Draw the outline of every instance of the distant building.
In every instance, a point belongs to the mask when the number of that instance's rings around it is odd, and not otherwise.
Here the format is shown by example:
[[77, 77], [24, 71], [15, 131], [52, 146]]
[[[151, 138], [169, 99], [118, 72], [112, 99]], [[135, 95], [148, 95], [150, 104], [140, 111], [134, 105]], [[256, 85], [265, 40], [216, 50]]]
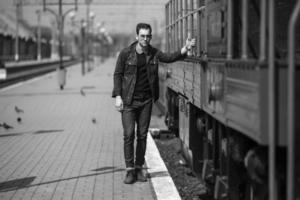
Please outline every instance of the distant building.
[[[15, 46], [17, 30], [17, 23], [16, 16], [14, 16], [4, 12], [0, 12], [0, 59], [4, 61], [10, 61], [14, 60], [15, 52]], [[36, 59], [37, 55], [37, 26], [30, 26], [27, 22], [22, 19], [20, 19], [18, 23], [19, 51], [19, 59], [21, 60]], [[46, 27], [41, 27], [41, 53], [43, 58], [49, 58], [51, 53], [51, 47], [50, 43], [52, 36], [50, 28]]]
[[[0, 34], [6, 36], [10, 36], [15, 37], [16, 31], [16, 21], [17, 21], [15, 16], [12, 16], [4, 12], [1, 12], [0, 15]], [[35, 35], [31, 28], [24, 20], [20, 19], [19, 22], [19, 37], [27, 40], [31, 38], [31, 39], [35, 39]]]

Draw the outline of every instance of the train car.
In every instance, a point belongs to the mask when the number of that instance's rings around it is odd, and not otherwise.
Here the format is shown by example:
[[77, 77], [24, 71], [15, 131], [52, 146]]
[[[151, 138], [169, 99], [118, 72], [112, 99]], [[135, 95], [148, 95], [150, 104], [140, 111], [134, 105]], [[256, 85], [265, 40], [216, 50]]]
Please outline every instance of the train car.
[[185, 39], [190, 36], [197, 39], [197, 45], [189, 52], [189, 56], [181, 61], [169, 64], [160, 63], [159, 69], [160, 85], [160, 98], [158, 102], [165, 114], [165, 121], [169, 129], [175, 132], [182, 142], [182, 151], [195, 173], [205, 181], [207, 188], [207, 193], [212, 199], [247, 200], [261, 200], [270, 199], [291, 200], [300, 199], [300, 168], [300, 137], [299, 133], [300, 93], [300, 52], [299, 23], [300, 1], [289, 0], [171, 0], [165, 6], [166, 22], [166, 48], [170, 53], [181, 48], [185, 43]]

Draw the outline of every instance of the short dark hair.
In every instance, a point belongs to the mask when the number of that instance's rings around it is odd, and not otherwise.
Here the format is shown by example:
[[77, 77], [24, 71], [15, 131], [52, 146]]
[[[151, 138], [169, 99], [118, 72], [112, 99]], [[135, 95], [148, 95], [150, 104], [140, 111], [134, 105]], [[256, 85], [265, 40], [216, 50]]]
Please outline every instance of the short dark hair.
[[149, 29], [150, 31], [150, 33], [152, 33], [152, 29], [150, 24], [144, 23], [138, 23], [136, 27], [136, 33], [138, 36], [140, 29]]

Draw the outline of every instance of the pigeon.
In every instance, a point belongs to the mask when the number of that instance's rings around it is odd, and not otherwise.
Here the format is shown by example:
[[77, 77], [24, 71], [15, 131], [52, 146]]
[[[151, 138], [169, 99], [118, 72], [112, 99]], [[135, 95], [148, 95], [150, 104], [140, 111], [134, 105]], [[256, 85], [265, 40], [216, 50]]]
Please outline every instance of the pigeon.
[[82, 87], [80, 91], [80, 92], [82, 96], [85, 96], [85, 93]]
[[22, 120], [20, 117], [19, 118], [18, 116], [17, 120], [20, 124]]
[[13, 129], [13, 127], [9, 125], [4, 122], [3, 125], [2, 123], [3, 128], [8, 129]]
[[16, 106], [15, 107], [15, 111], [18, 113], [24, 113], [24, 110], [21, 109]]

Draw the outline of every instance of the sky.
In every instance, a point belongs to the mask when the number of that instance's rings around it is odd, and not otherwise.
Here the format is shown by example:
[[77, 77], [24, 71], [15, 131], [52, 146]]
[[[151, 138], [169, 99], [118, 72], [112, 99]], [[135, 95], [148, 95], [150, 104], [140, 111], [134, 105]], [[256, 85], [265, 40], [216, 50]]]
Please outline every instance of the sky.
[[[90, 12], [93, 12], [95, 16], [93, 25], [100, 24], [110, 33], [135, 33], [135, 27], [138, 22], [146, 22], [151, 24], [153, 28], [153, 33], [162, 34], [165, 21], [164, 20], [164, 5], [169, 0], [91, 0], [90, 8]], [[42, 0], [23, 0], [23, 17], [30, 25], [37, 25], [37, 17], [36, 10], [42, 9]], [[83, 19], [86, 19], [87, 7], [85, 3], [86, 0], [77, 0], [79, 5], [74, 19], [78, 22]], [[0, 0], [0, 10], [15, 15], [15, 7], [13, 2], [17, 0]], [[47, 12], [42, 14], [42, 25], [51, 26], [51, 21], [56, 21], [54, 15]], [[58, 5], [49, 5], [58, 3], [59, 0], [46, 0], [47, 7], [57, 13], [58, 11]], [[65, 20], [65, 29], [69, 30], [71, 23], [69, 14]], [[75, 7], [71, 5], [63, 5], [63, 13], [66, 13], [70, 9]], [[65, 3], [73, 4], [74, 0], [61, 0]]]

